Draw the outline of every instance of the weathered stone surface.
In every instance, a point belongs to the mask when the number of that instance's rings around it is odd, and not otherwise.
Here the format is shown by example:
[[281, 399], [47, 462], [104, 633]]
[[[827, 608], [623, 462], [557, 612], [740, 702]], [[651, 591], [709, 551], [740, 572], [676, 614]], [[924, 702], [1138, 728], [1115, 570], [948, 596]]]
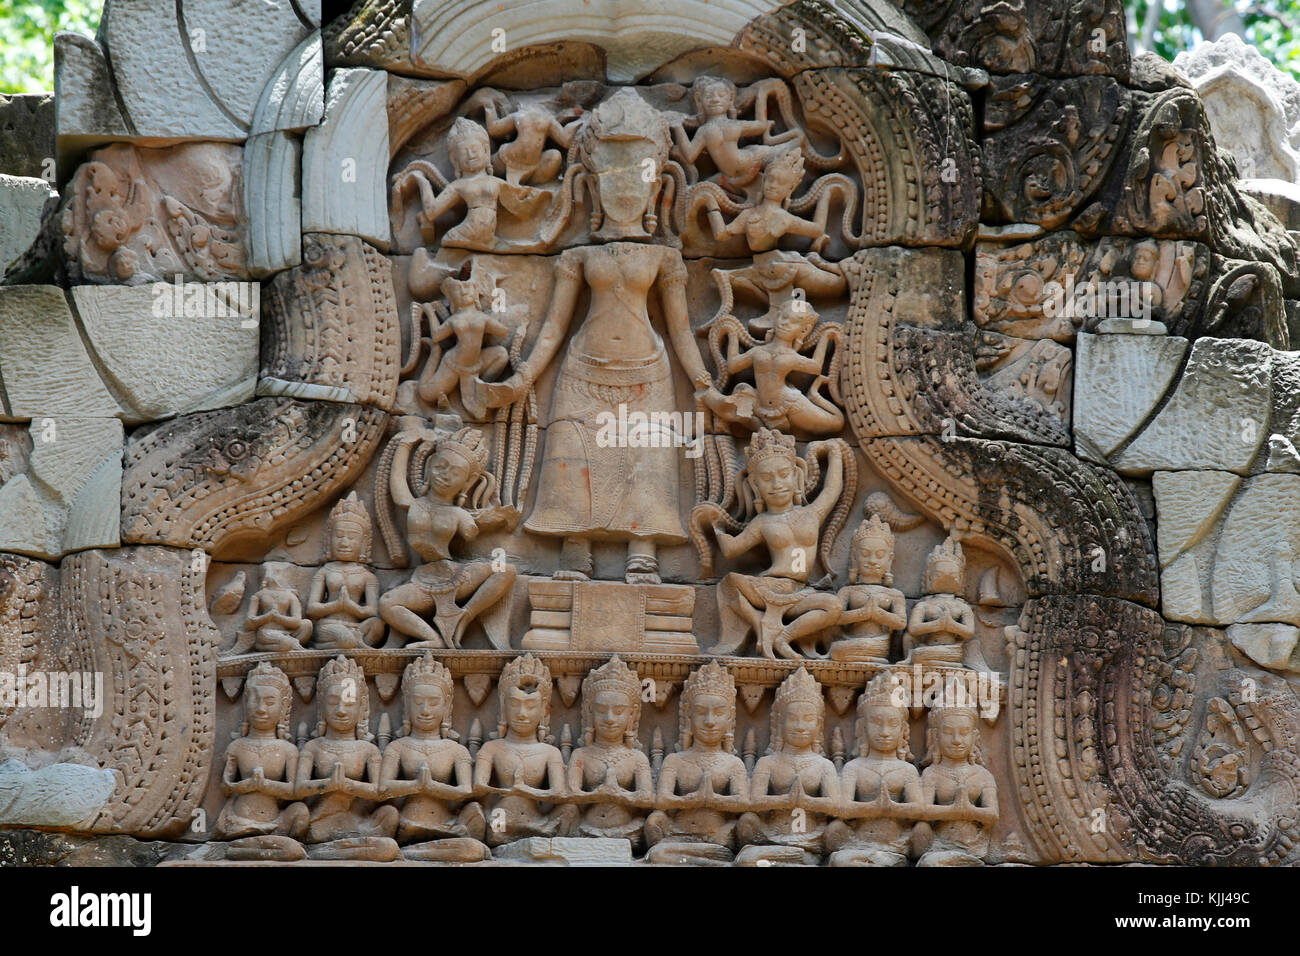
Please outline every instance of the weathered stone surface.
[[[1202, 338], [1193, 343], [1183, 371], [1167, 400], [1146, 426], [1111, 459], [1114, 467], [1126, 474], [1144, 474], [1154, 470], [1213, 469], [1249, 474], [1268, 435], [1272, 409], [1271, 374], [1273, 351], [1262, 343], [1240, 340]], [[1163, 352], [1160, 337], [1142, 337], [1140, 348], [1159, 358]], [[1095, 387], [1090, 382], [1086, 387], [1092, 394], [1087, 401], [1099, 400], [1107, 384], [1104, 380]]]
[[1300, 181], [1300, 84], [1272, 64], [1258, 50], [1230, 31], [1216, 41], [1199, 44], [1195, 49], [1178, 53], [1173, 65], [1189, 80], [1202, 99], [1218, 145], [1232, 154], [1243, 179], [1274, 178], [1294, 182]]
[[153, 150], [119, 143], [90, 152], [65, 189], [60, 225], [68, 274], [76, 281], [140, 284], [169, 279], [176, 275], [200, 281], [248, 278], [243, 221], [240, 147], [207, 141]]
[[1300, 659], [1295, 652], [1300, 639], [1300, 629], [1293, 625], [1278, 623], [1255, 624], [1251, 623], [1239, 623], [1227, 627], [1227, 636], [1234, 646], [1262, 667], [1276, 671], [1293, 673], [1300, 672]]
[[11, 477], [0, 488], [0, 549], [55, 560], [68, 552], [92, 548], [115, 548], [120, 544], [118, 499], [121, 487], [123, 434], [121, 422], [114, 419], [59, 417], [43, 417], [32, 424], [30, 453], [26, 470]]
[[247, 282], [164, 284], [152, 286], [75, 286], [71, 292], [84, 338], [106, 383], [122, 408], [121, 418], [128, 423], [156, 420], [184, 413], [240, 404], [251, 399], [255, 389], [259, 343], [260, 285]]
[[319, 35], [313, 32], [290, 52], [264, 90], [252, 119], [251, 132], [244, 146], [243, 169], [244, 207], [248, 212], [248, 266], [251, 274], [260, 278], [301, 262], [301, 201], [299, 184], [302, 152], [300, 139], [290, 131], [318, 125], [323, 115], [323, 62]]
[[[1300, 475], [1263, 475], [1243, 479], [1222, 471], [1158, 472], [1152, 480], [1157, 510], [1164, 614], [1171, 619], [1222, 626], [1245, 622], [1266, 624], [1281, 623], [1300, 625], [1300, 596], [1292, 579], [1293, 555], [1300, 550], [1300, 525], [1293, 519], [1300, 505]], [[1241, 638], [1258, 651], [1260, 637]]]
[[315, 234], [304, 241], [305, 265], [282, 273], [266, 286], [266, 328], [262, 344], [262, 370], [256, 393], [370, 404], [390, 411], [396, 396], [398, 375], [401, 365], [401, 333], [388, 260], [357, 238]]
[[3, 379], [6, 418], [27, 419], [42, 415], [111, 417], [119, 413], [118, 405], [101, 381], [87, 353], [62, 289], [51, 286], [0, 286], [0, 375]]
[[479, 73], [493, 58], [492, 29], [503, 29], [512, 49], [565, 42], [593, 45], [605, 50], [607, 76], [612, 82], [630, 83], [693, 48], [711, 46], [728, 46], [749, 21], [773, 7], [769, 0], [687, 0], [672, 4], [672, 16], [665, 16], [669, 6], [660, 2], [632, 5], [602, 0], [594, 5], [567, 0], [544, 0], [502, 8], [490, 23], [483, 19], [476, 3], [463, 1], [413, 0], [411, 18], [411, 59], [416, 66], [442, 74], [468, 77]]
[[17, 177], [48, 178], [54, 173], [53, 160], [55, 153], [55, 106], [53, 93], [12, 94], [0, 94], [0, 173]]
[[55, 194], [46, 181], [38, 178], [21, 178], [0, 173], [0, 277], [29, 248], [39, 235], [42, 223], [42, 215], [49, 201]]
[[1167, 393], [1182, 367], [1188, 348], [1188, 341], [1180, 337], [1079, 333], [1076, 347], [1076, 383], [1074, 413], [1074, 435], [1077, 452], [1083, 457], [1103, 463], [1121, 447], [1150, 417], [1160, 399]]
[[504, 860], [525, 860], [534, 862], [555, 863], [573, 866], [609, 866], [632, 865], [631, 843], [627, 840], [604, 838], [572, 838], [558, 837], [552, 838], [530, 837], [496, 847], [493, 851], [493, 858]]
[[33, 771], [16, 759], [0, 762], [0, 826], [86, 827], [117, 787], [117, 777], [112, 771], [66, 763], [56, 763]]
[[899, 0], [899, 6], [929, 33], [936, 53], [956, 63], [977, 66], [996, 74], [1036, 72], [1051, 76], [1105, 74], [1128, 80], [1130, 65], [1122, 0], [1038, 0], [991, 5], [950, 0]]
[[[265, 88], [288, 55], [310, 34], [319, 32], [320, 0], [198, 0], [181, 7], [116, 1], [107, 3], [102, 16], [98, 44], [84, 39], [64, 41], [63, 56], [56, 65], [56, 92], [68, 90], [70, 108], [66, 112], [60, 95], [59, 136], [126, 136], [138, 139], [179, 139], [242, 140], [250, 133], [254, 112]], [[92, 78], [103, 85], [86, 86]]]
[[339, 233], [363, 237], [385, 250], [391, 237], [386, 191], [386, 180], [389, 151], [387, 109], [387, 74], [380, 71], [357, 69], [336, 70], [329, 80], [324, 123], [306, 133], [303, 145], [302, 182], [302, 231]]

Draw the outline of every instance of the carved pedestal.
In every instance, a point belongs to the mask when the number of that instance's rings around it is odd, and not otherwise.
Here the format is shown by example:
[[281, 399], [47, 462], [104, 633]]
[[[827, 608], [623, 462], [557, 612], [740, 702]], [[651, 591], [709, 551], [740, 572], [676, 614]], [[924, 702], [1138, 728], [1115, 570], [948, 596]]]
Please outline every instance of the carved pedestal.
[[521, 647], [526, 650], [576, 650], [659, 653], [700, 654], [700, 648], [692, 632], [692, 617], [695, 600], [695, 589], [681, 585], [636, 585], [619, 582], [534, 580], [529, 582], [530, 628], [522, 638]]

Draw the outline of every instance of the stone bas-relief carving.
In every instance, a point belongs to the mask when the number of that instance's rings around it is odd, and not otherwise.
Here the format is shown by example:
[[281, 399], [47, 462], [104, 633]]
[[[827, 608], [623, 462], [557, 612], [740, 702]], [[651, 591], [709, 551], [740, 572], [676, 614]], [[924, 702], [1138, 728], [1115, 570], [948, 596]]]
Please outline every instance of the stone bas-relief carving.
[[[65, 40], [59, 90], [73, 124], [60, 139], [63, 206], [41, 242], [62, 242], [59, 270], [0, 292], [0, 549], [0, 668], [94, 665], [113, 675], [104, 715], [0, 709], [0, 744], [33, 770], [93, 763], [113, 774], [114, 790], [70, 824], [71, 803], [41, 818], [75, 830], [201, 840], [204, 861], [892, 866], [1072, 862], [1294, 862], [1297, 615], [1288, 522], [1274, 515], [1293, 489], [1299, 375], [1288, 356], [1299, 285], [1294, 236], [1238, 188], [1193, 91], [1146, 58], [1129, 63], [1117, 3], [684, 3], [660, 16], [648, 45], [637, 4], [589, 4], [581, 24], [553, 33], [564, 6], [360, 2], [316, 31], [312, 5], [275, 6], [248, 51], [169, 136], [149, 125], [137, 73], [149, 34], [122, 8], [102, 42]], [[259, 278], [261, 316], [245, 337], [158, 316], [147, 335], [116, 328], [158, 283], [213, 287]], [[41, 445], [45, 421], [117, 428], [115, 442], [78, 443], [79, 465]], [[459, 35], [487, 11], [511, 39], [505, 54]]]
[[[282, 669], [262, 660], [242, 677], [242, 725], [226, 749], [220, 781], [226, 799], [213, 832], [229, 859], [289, 861], [301, 858], [465, 862], [538, 856], [528, 839], [591, 840], [658, 864], [816, 865], [829, 855], [831, 865], [975, 865], [989, 853], [988, 831], [999, 819], [996, 785], [978, 757], [980, 709], [964, 702], [965, 682], [940, 683], [929, 718], [927, 761], [917, 767], [909, 754], [911, 721], [902, 673], [879, 672], [865, 688], [846, 686], [860, 756], [846, 762], [839, 732], [829, 733], [826, 688], [802, 665], [775, 687], [766, 754], [754, 762], [754, 728], [747, 731], [743, 758], [737, 745], [738, 687], [732, 672], [714, 661], [688, 673], [676, 708], [665, 709], [648, 741], [642, 730], [646, 686], [637, 669], [616, 655], [586, 672], [565, 709], [577, 716], [578, 738], [566, 721], [557, 743], [553, 724], [558, 685], [545, 661], [530, 654], [507, 661], [497, 680], [495, 733], [485, 735], [476, 717], [466, 733], [456, 730], [456, 676], [434, 657], [447, 651], [424, 650], [414, 659], [404, 650], [400, 697], [376, 717], [367, 673], [342, 654], [321, 668], [310, 705]], [[664, 754], [660, 728], [674, 727], [678, 735], [677, 752]], [[929, 828], [913, 850], [908, 836], [919, 821]], [[300, 722], [296, 740], [289, 731], [293, 710], [317, 723]], [[463, 673], [459, 679], [470, 692], [473, 674]], [[304, 668], [281, 656], [295, 674]]]

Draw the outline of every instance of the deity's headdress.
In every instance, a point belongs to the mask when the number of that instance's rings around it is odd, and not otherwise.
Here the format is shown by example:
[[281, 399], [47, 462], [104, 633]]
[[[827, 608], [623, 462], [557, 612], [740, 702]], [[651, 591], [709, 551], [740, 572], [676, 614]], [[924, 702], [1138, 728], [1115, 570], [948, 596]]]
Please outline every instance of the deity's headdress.
[[[244, 690], [245, 695], [249, 687], [256, 685], [272, 689], [277, 693], [280, 703], [280, 714], [277, 724], [277, 736], [286, 740], [292, 740], [290, 733], [290, 723], [292, 699], [290, 682], [287, 676], [278, 668], [268, 662], [261, 662], [250, 671], [245, 679]], [[247, 736], [249, 729], [249, 723], [245, 715], [241, 735]]]
[[803, 666], [786, 678], [777, 689], [771, 712], [770, 736], [768, 753], [778, 753], [783, 749], [785, 710], [793, 703], [807, 703], [816, 705], [818, 713], [818, 725], [814, 742], [815, 753], [824, 754], [825, 702], [821, 685]]
[[775, 430], [761, 427], [754, 433], [746, 450], [746, 462], [743, 474], [744, 481], [738, 483], [742, 487], [743, 503], [746, 514], [762, 512], [765, 506], [751, 476], [758, 465], [764, 461], [773, 458], [781, 458], [791, 462], [800, 476], [795, 495], [795, 504], [805, 504], [808, 485], [808, 465], [797, 453], [795, 438]]
[[538, 740], [546, 740], [549, 734], [549, 723], [551, 711], [552, 678], [548, 668], [540, 659], [528, 653], [509, 661], [502, 670], [498, 682], [498, 703], [499, 707], [498, 736], [505, 737], [507, 731], [506, 704], [513, 690], [521, 689], [528, 693], [537, 692], [542, 699], [542, 715], [537, 732]]
[[323, 736], [327, 730], [323, 714], [328, 694], [336, 686], [341, 686], [346, 694], [354, 695], [358, 703], [358, 715], [355, 731], [357, 739], [370, 741], [373, 737], [370, 728], [370, 700], [364, 672], [355, 661], [341, 654], [322, 666], [317, 682], [316, 695], [318, 711], [318, 721], [315, 736]]
[[896, 753], [897, 758], [910, 763], [912, 759], [905, 691], [899, 677], [889, 672], [882, 672], [870, 681], [858, 701], [855, 728], [856, 746], [859, 755], [866, 756], [869, 751], [867, 735], [868, 714], [871, 709], [888, 707], [897, 711], [903, 721], [899, 747]]
[[485, 128], [478, 123], [465, 117], [458, 117], [452, 125], [447, 137], [449, 155], [459, 177], [463, 171], [459, 158], [459, 148], [461, 144], [471, 140], [476, 141], [490, 150], [490, 138]]
[[[792, 146], [782, 150], [768, 160], [763, 171], [763, 177], [765, 182], [772, 176], [787, 176], [792, 184], [790, 188], [791, 193], [796, 189], [804, 174], [804, 160], [800, 148]], [[782, 204], [787, 206], [791, 199], [791, 195], [786, 195]]]
[[730, 672], [716, 662], [711, 662], [693, 671], [684, 683], [679, 706], [679, 750], [689, 749], [693, 740], [692, 713], [696, 699], [703, 695], [722, 697], [727, 703], [727, 728], [722, 745], [723, 752], [734, 753], [734, 745], [736, 714], [736, 689], [734, 679]]
[[[851, 543], [848, 579], [850, 583], [855, 583], [859, 580], [858, 561], [858, 552], [863, 541], [874, 538], [882, 540], [890, 552], [891, 564], [895, 546], [895, 537], [889, 524], [873, 513], [868, 520], [861, 522], [853, 535]], [[893, 582], [892, 568], [887, 568], [882, 579], [885, 585], [892, 586]]]
[[581, 714], [584, 744], [590, 746], [596, 737], [592, 709], [596, 696], [603, 691], [610, 690], [616, 691], [626, 696], [630, 707], [630, 717], [625, 736], [625, 745], [639, 749], [638, 733], [640, 713], [641, 682], [636, 672], [615, 655], [607, 663], [589, 672], [582, 682], [581, 693]]
[[[471, 475], [464, 489], [457, 495], [457, 502], [476, 509], [488, 506], [494, 497], [496, 489], [495, 479], [487, 468], [490, 455], [488, 441], [481, 430], [470, 427], [465, 427], [438, 440], [433, 454], [442, 451], [451, 452], [464, 460], [471, 469]], [[423, 469], [433, 456], [420, 463]], [[423, 476], [427, 488], [428, 476], [426, 469]]]
[[723, 88], [728, 92], [730, 101], [728, 116], [733, 119], [737, 117], [739, 110], [739, 93], [735, 84], [724, 77], [705, 75], [701, 75], [694, 80], [691, 90], [692, 99], [697, 113], [696, 120], [702, 123], [706, 117], [703, 102], [704, 97], [709, 88]]
[[961, 545], [951, 533], [943, 542], [932, 550], [927, 560], [923, 583], [923, 588], [926, 593], [959, 593], [962, 589], [965, 577], [965, 558]]
[[370, 561], [373, 532], [370, 515], [365, 505], [358, 498], [357, 494], [354, 490], [345, 498], [340, 500], [330, 512], [327, 530], [330, 557], [333, 557], [333, 540], [336, 528], [340, 523], [353, 522], [361, 533], [362, 539], [359, 560], [362, 564]]
[[441, 735], [445, 738], [454, 740], [459, 737], [451, 727], [452, 703], [454, 692], [453, 678], [449, 670], [433, 658], [431, 653], [426, 652], [403, 669], [402, 688], [404, 707], [404, 718], [401, 730], [401, 736], [411, 733], [410, 708], [410, 695], [415, 686], [435, 686], [441, 689], [448, 706], [441, 725]]

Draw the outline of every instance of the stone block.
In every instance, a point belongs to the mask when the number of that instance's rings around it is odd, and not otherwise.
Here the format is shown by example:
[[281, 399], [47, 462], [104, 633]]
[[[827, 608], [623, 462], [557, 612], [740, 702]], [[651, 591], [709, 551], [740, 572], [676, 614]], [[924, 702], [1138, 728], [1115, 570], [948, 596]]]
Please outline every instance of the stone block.
[[493, 858], [501, 860], [515, 860], [552, 863], [574, 866], [624, 866], [632, 864], [631, 843], [625, 839], [600, 838], [530, 837], [508, 843], [493, 850]]
[[1189, 343], [1181, 337], [1080, 333], [1077, 338], [1074, 434], [1078, 454], [1103, 463], [1148, 420], [1160, 399], [1166, 394], [1181, 368]]
[[52, 93], [10, 95], [0, 94], [0, 173], [20, 177], [47, 177], [52, 171], [50, 161], [55, 155], [55, 99]]
[[42, 213], [55, 193], [44, 179], [12, 176], [0, 173], [0, 277], [31, 246], [39, 234], [42, 222]]
[[[1124, 474], [1142, 475], [1157, 470], [1214, 469], [1249, 474], [1269, 432], [1272, 408], [1271, 372], [1273, 352], [1266, 344], [1251, 341], [1201, 338], [1192, 344], [1187, 362], [1166, 401], [1151, 420], [1111, 459], [1111, 465]], [[1167, 370], [1171, 356], [1159, 337], [1142, 337], [1143, 347]], [[1090, 384], [1093, 393], [1086, 401], [1096, 402], [1099, 392]]]
[[195, 139], [239, 141], [247, 137], [262, 93], [297, 46], [312, 34], [319, 36], [320, 0], [191, 0], [184, 5], [109, 1], [103, 11], [97, 43], [86, 38], [64, 39], [62, 55], [56, 60], [56, 90], [69, 93], [67, 104], [59, 94], [59, 137], [120, 137], [162, 140]]
[[4, 416], [9, 419], [27, 419], [43, 415], [94, 417], [114, 417], [120, 408], [102, 382], [87, 352], [62, 290], [53, 286], [0, 286], [0, 376], [3, 382]]
[[387, 174], [389, 158], [387, 107], [387, 73], [362, 69], [335, 70], [328, 85], [324, 122], [304, 135], [302, 177], [302, 231], [357, 235], [387, 250], [391, 236], [387, 197]]
[[34, 421], [30, 430], [30, 450], [25, 471], [14, 474], [0, 487], [0, 549], [56, 561], [68, 552], [94, 548], [117, 548], [120, 543], [120, 502], [122, 475], [123, 430], [120, 420], [104, 418], [47, 417]]
[[252, 399], [256, 384], [259, 343], [260, 284], [251, 282], [175, 283], [146, 286], [76, 286], [71, 292], [85, 340], [121, 406], [123, 420], [130, 423], [156, 420], [190, 412], [240, 404]]
[[113, 771], [75, 764], [58, 763], [33, 770], [17, 760], [9, 759], [0, 764], [0, 825], [48, 827], [86, 826], [113, 792], [117, 784], [117, 778]]

